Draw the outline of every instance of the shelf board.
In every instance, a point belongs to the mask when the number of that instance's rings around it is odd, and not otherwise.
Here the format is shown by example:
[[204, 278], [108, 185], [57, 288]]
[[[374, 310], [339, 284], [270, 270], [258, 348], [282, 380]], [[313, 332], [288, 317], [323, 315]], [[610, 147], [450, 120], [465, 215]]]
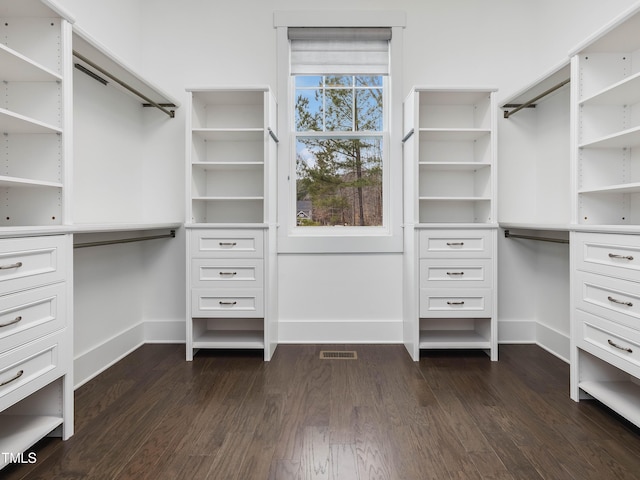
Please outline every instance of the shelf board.
[[580, 102], [581, 105], [631, 105], [640, 102], [640, 72], [612, 85], [585, 99]]
[[640, 125], [626, 130], [602, 137], [596, 140], [579, 145], [579, 148], [619, 148], [632, 147], [640, 145]]
[[477, 170], [491, 167], [490, 163], [470, 162], [420, 162], [419, 167], [427, 170], [440, 171], [473, 171]]
[[193, 135], [207, 140], [222, 141], [261, 141], [264, 137], [265, 128], [193, 128], [192, 131]]
[[464, 128], [457, 129], [455, 128], [419, 128], [419, 138], [422, 142], [423, 140], [432, 141], [473, 141], [489, 135], [492, 132], [488, 129]]
[[264, 196], [200, 196], [198, 197], [192, 197], [192, 200], [197, 201], [235, 201], [239, 200], [242, 201], [253, 200], [253, 201], [257, 200], [261, 201], [264, 200]]
[[604, 187], [588, 189], [581, 189], [577, 192], [580, 194], [599, 193], [640, 193], [640, 182], [635, 182], [633, 183], [625, 184], [611, 185]]
[[640, 427], [640, 386], [630, 381], [588, 381], [579, 383], [579, 388], [614, 410], [622, 416], [636, 425]]
[[[0, 415], [0, 452], [11, 452], [16, 453], [25, 451], [38, 441], [63, 423], [63, 418], [58, 416], [16, 415]], [[4, 456], [0, 456], [0, 469], [7, 464], [5, 460]]]
[[461, 88], [437, 88], [436, 87], [415, 87], [415, 91], [419, 92], [420, 96], [420, 106], [437, 105], [475, 105], [483, 101], [488, 101], [488, 98], [492, 92], [497, 90], [493, 88], [489, 89], [471, 89], [465, 90]]
[[488, 197], [461, 196], [445, 197], [441, 196], [420, 196], [418, 201], [479, 201], [489, 201], [492, 200]]
[[12, 134], [26, 134], [35, 133], [39, 134], [44, 133], [60, 133], [63, 131], [59, 128], [2, 108], [0, 108], [0, 132]]
[[260, 330], [207, 330], [194, 339], [193, 344], [193, 348], [197, 348], [210, 349], [214, 348], [221, 349], [231, 348], [236, 349], [264, 349], [264, 332]]
[[5, 176], [0, 176], [0, 187], [44, 187], [59, 188], [63, 188], [63, 184], [59, 182], [53, 182], [21, 178]]
[[473, 330], [420, 330], [420, 348], [478, 348], [487, 349], [491, 347], [490, 341]]
[[63, 80], [60, 75], [33, 61], [27, 57], [9, 48], [0, 43], [0, 76], [0, 80], [8, 82], [15, 81], [35, 82], [58, 81]]
[[256, 169], [260, 169], [264, 167], [264, 162], [193, 162], [191, 166], [203, 170], [234, 170], [245, 169], [249, 170]]

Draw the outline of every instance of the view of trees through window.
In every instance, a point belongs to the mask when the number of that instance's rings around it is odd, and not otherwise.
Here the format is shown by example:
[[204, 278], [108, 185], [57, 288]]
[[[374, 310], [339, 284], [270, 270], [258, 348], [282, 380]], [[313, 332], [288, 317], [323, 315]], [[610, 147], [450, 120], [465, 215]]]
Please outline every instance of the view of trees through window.
[[297, 224], [303, 226], [381, 226], [383, 222], [383, 181], [383, 76], [295, 76], [296, 175]]

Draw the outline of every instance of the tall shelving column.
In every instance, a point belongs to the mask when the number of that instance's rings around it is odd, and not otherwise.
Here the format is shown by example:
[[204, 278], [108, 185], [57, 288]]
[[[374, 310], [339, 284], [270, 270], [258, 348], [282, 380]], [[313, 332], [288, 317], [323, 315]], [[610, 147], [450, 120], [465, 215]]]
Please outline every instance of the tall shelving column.
[[276, 346], [277, 332], [275, 301], [275, 205], [269, 198], [274, 192], [277, 137], [275, 128], [276, 102], [268, 87], [189, 88], [189, 110], [187, 122], [187, 250], [187, 360], [200, 348], [223, 348], [264, 349], [264, 360], [269, 360]]
[[0, 0], [0, 79], [2, 83], [2, 101], [0, 105], [1, 159], [0, 186], [2, 193], [0, 225], [0, 401], [0, 469], [21, 458], [20, 454], [47, 434], [68, 439], [73, 433], [73, 369], [72, 298], [71, 237], [67, 229], [69, 199], [68, 178], [71, 89], [71, 17], [38, 0], [11, 1]]
[[640, 322], [640, 198], [640, 39], [637, 34], [640, 29], [640, 6], [636, 5], [604, 27], [572, 52], [572, 98], [574, 122], [573, 160], [575, 179], [575, 230], [572, 234], [572, 292], [571, 397], [577, 401], [583, 398], [595, 398], [640, 427]]
[[414, 359], [418, 358], [420, 349], [482, 349], [488, 352], [492, 360], [497, 360], [495, 277], [496, 242], [495, 187], [495, 136], [494, 89], [466, 88], [415, 87], [405, 101], [405, 193], [407, 197], [405, 212], [405, 282], [409, 284], [405, 290], [405, 342]]

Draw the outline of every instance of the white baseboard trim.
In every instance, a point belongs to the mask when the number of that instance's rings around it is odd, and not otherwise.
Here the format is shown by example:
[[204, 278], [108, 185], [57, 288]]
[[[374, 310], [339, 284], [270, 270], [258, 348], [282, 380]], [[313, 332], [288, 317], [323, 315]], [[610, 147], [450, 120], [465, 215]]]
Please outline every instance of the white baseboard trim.
[[121, 359], [138, 348], [145, 343], [144, 330], [144, 322], [141, 322], [128, 329], [108, 339], [93, 347], [85, 352], [74, 357], [74, 389], [78, 388], [116, 363]]
[[570, 336], [541, 323], [536, 323], [536, 343], [541, 347], [565, 362], [570, 363]]
[[144, 333], [145, 343], [186, 343], [186, 337], [185, 320], [149, 320], [144, 323]]
[[570, 344], [570, 340], [569, 336], [550, 327], [532, 320], [502, 320], [498, 322], [498, 344], [535, 344], [562, 360], [569, 363]]
[[498, 323], [498, 343], [511, 344], [519, 344], [536, 343], [536, 322], [528, 320], [500, 320]]
[[397, 320], [374, 321], [334, 320], [310, 321], [293, 321], [281, 320], [278, 324], [278, 343], [283, 344], [316, 344], [392, 344], [403, 343], [402, 332], [402, 319]]

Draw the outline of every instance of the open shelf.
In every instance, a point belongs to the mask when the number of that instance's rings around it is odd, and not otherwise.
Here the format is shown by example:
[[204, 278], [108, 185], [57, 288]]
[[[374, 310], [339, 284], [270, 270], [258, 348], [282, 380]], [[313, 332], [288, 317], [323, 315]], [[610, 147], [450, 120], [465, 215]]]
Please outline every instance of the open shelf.
[[[17, 454], [26, 450], [36, 443], [40, 438], [44, 437], [62, 424], [64, 419], [60, 416], [40, 415], [6, 415], [0, 414], [0, 452]], [[0, 469], [8, 464], [8, 459], [3, 454], [0, 458]]]
[[474, 330], [420, 330], [420, 348], [425, 349], [474, 349], [476, 348], [487, 349], [491, 348], [491, 341]]
[[640, 427], [640, 410], [638, 406], [640, 399], [640, 385], [629, 381], [584, 381], [579, 383], [579, 388], [621, 415], [636, 425]]
[[580, 105], [630, 105], [640, 102], [640, 72], [607, 87], [596, 93], [586, 98], [579, 102]]
[[208, 330], [193, 338], [193, 348], [222, 349], [264, 349], [264, 332], [261, 330]]
[[29, 134], [62, 133], [62, 129], [57, 127], [23, 115], [1, 108], [0, 109], [0, 132], [12, 134]]
[[61, 81], [62, 77], [57, 73], [2, 44], [0, 44], [0, 80], [7, 82], [17, 81], [26, 82], [36, 82]]
[[640, 145], [640, 126], [636, 126], [625, 130], [601, 137], [595, 140], [583, 143], [577, 146], [580, 148], [623, 148], [634, 147]]

